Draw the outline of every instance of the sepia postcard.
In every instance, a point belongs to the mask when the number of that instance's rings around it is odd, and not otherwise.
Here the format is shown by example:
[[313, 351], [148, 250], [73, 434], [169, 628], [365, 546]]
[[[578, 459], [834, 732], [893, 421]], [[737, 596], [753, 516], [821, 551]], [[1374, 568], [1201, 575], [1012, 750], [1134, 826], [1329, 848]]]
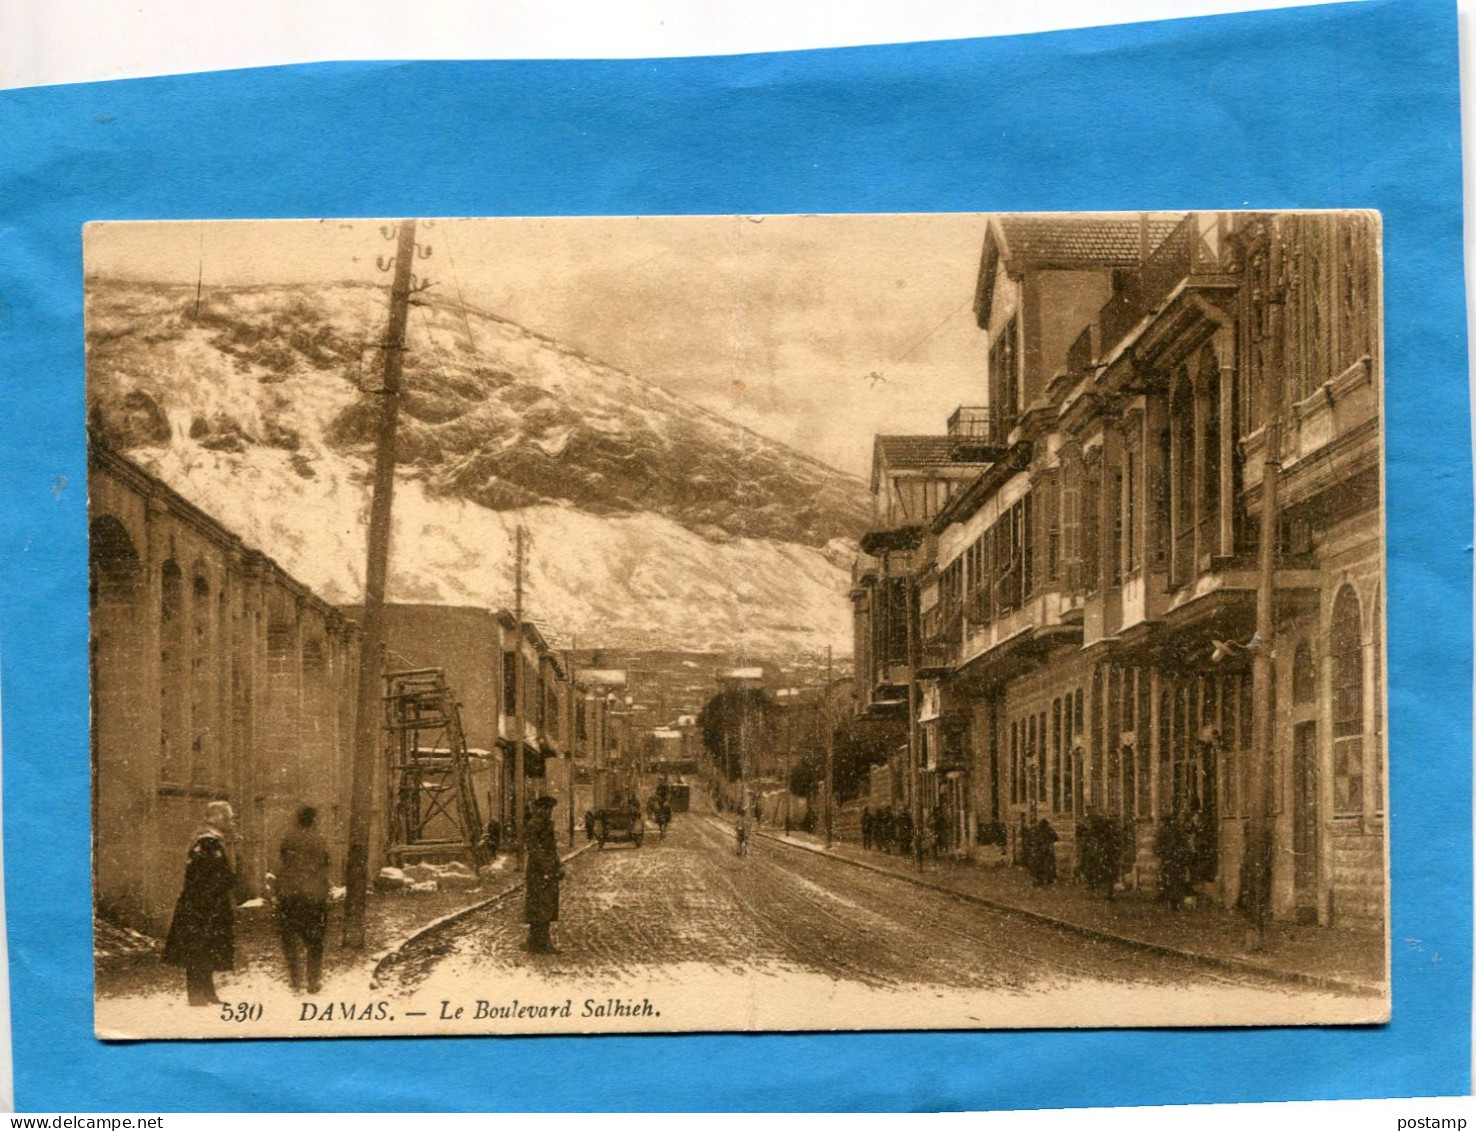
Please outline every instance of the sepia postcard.
[[1372, 211], [722, 216], [95, 223], [85, 229], [96, 1033], [103, 1039], [1350, 1024], [1389, 1019], [1380, 220]]

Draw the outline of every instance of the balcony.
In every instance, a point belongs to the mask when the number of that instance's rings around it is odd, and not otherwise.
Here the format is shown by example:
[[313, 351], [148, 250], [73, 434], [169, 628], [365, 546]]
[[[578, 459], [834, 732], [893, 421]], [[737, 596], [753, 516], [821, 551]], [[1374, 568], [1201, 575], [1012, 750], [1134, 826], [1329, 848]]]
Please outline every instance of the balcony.
[[1003, 458], [1007, 451], [1005, 422], [996, 417], [988, 406], [958, 406], [948, 419], [948, 435], [952, 443], [950, 457], [953, 462], [966, 463], [993, 463]]
[[1159, 309], [1181, 284], [1194, 275], [1213, 274], [1229, 270], [1230, 254], [1216, 216], [1192, 213], [1185, 216], [1135, 274], [1129, 275], [1098, 315], [1098, 344], [1101, 351], [1108, 351], [1149, 314]]

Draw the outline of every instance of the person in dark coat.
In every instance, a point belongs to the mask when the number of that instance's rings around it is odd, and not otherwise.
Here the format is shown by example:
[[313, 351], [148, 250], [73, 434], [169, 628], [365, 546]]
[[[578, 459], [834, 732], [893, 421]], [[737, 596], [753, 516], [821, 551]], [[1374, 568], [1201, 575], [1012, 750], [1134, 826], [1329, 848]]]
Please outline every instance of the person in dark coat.
[[483, 838], [483, 845], [490, 859], [494, 861], [499, 857], [502, 834], [502, 827], [500, 821], [493, 817], [488, 820], [484, 829]]
[[911, 814], [904, 810], [896, 819], [896, 836], [900, 854], [905, 856], [911, 854], [913, 845], [914, 828]]
[[1171, 814], [1161, 822], [1156, 834], [1154, 847], [1159, 863], [1159, 881], [1160, 897], [1174, 910], [1179, 910], [1192, 890], [1191, 874], [1192, 848], [1189, 833], [1183, 820], [1176, 814]]
[[873, 818], [869, 806], [864, 806], [860, 818], [860, 829], [863, 848], [869, 850], [873, 845]]
[[306, 958], [306, 988], [308, 993], [317, 993], [321, 987], [322, 958], [328, 908], [330, 854], [327, 842], [315, 829], [316, 809], [305, 805], [297, 815], [296, 828], [285, 837], [280, 845], [277, 878], [276, 920], [288, 968], [289, 983], [294, 992], [303, 988], [303, 953]]
[[559, 918], [559, 885], [564, 873], [558, 855], [552, 811], [557, 803], [552, 797], [541, 796], [534, 803], [532, 817], [525, 829], [524, 843], [525, 857], [525, 921], [529, 924], [528, 949], [534, 953], [557, 953], [550, 939], [550, 924]]
[[1037, 886], [1047, 886], [1056, 883], [1057, 869], [1055, 845], [1059, 838], [1054, 829], [1043, 816], [1033, 829], [1028, 851], [1033, 858], [1030, 868], [1033, 883]]
[[177, 902], [161, 960], [166, 964], [185, 968], [188, 1003], [192, 1006], [219, 1004], [214, 984], [214, 972], [234, 968], [234, 903], [235, 874], [229, 847], [234, 818], [230, 804], [218, 800], [207, 805], [205, 825], [194, 834], [187, 856], [183, 888]]

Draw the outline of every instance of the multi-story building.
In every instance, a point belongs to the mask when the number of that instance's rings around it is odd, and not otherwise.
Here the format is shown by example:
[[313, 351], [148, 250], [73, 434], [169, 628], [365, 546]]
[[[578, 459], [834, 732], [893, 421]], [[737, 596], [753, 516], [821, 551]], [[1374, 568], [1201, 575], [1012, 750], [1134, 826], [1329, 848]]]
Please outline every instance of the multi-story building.
[[[1272, 850], [1272, 909], [1277, 916], [1333, 924], [1381, 924], [1384, 902], [1379, 273], [1377, 220], [1366, 214], [1194, 214], [1174, 217], [1001, 217], [989, 221], [975, 309], [989, 344], [987, 444], [954, 441], [958, 459], [984, 462], [879, 574], [916, 591], [915, 640], [881, 622], [892, 668], [876, 663], [877, 617], [870, 613], [881, 579], [857, 586], [858, 650], [872, 648], [871, 668], [913, 692], [917, 787], [949, 816], [950, 840], [961, 847], [1004, 836], [1012, 852], [1022, 823], [1050, 820], [1069, 875], [1076, 821], [1100, 813], [1123, 828], [1125, 882], [1153, 882], [1155, 830], [1172, 813], [1200, 829], [1194, 870], [1203, 892], [1230, 907], [1239, 897], [1252, 782], [1264, 779]], [[1271, 749], [1256, 748], [1252, 657], [1270, 647]], [[1255, 639], [1261, 537], [1274, 537], [1272, 640]], [[1263, 535], [1261, 491], [1268, 435], [1279, 436], [1275, 528]], [[862, 545], [873, 556], [892, 547], [885, 528]]]
[[[546, 792], [564, 802], [570, 794], [569, 771], [587, 788], [598, 753], [596, 744], [604, 739], [606, 702], [593, 696], [582, 679], [571, 684], [563, 655], [551, 648], [534, 623], [523, 622], [520, 648], [516, 617], [508, 611], [469, 606], [393, 603], [384, 607], [388, 670], [441, 668], [459, 703], [462, 732], [475, 760], [478, 801], [484, 819], [496, 818], [509, 830], [519, 796], [525, 801]], [[516, 787], [518, 722], [522, 727], [524, 788]], [[350, 618], [361, 616], [358, 606], [343, 609]], [[576, 788], [574, 805], [589, 805]], [[572, 756], [573, 765], [561, 761]]]

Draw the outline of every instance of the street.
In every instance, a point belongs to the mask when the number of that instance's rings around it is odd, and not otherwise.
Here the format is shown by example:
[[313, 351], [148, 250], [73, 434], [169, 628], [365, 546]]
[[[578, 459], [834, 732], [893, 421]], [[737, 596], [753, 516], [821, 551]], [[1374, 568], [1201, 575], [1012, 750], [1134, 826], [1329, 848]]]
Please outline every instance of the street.
[[733, 827], [709, 812], [678, 815], [664, 841], [652, 837], [639, 849], [621, 845], [589, 850], [569, 865], [555, 939], [561, 953], [544, 957], [526, 953], [520, 898], [505, 900], [407, 948], [380, 988], [392, 996], [485, 1001], [572, 998], [576, 1020], [583, 1002], [651, 998], [665, 1018], [629, 1028], [794, 1028], [1023, 1026], [1086, 1020], [1085, 1006], [1099, 1024], [1165, 1024], [1190, 1016], [1225, 1024], [1320, 1015], [1355, 1016], [1367, 1003], [1247, 975], [1232, 975], [1117, 944], [1099, 942], [962, 901], [759, 836], [745, 858], [736, 855]]

